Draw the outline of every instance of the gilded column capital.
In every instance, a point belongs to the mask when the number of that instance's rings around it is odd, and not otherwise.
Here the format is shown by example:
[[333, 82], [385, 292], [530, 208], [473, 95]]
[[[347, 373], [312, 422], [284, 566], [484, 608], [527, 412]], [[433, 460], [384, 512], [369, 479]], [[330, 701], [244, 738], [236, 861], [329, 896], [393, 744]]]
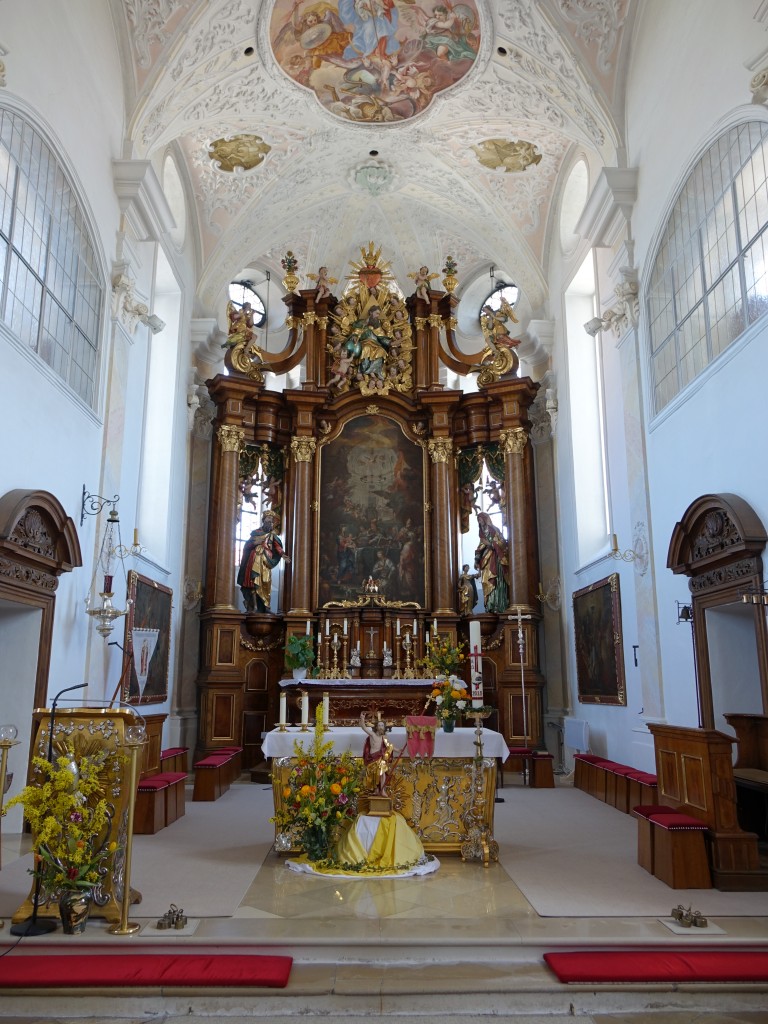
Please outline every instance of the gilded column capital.
[[501, 430], [499, 437], [501, 448], [504, 454], [513, 454], [522, 455], [528, 439], [525, 429], [521, 427], [517, 427], [507, 430]]
[[295, 462], [311, 462], [316, 450], [316, 441], [314, 437], [306, 436], [292, 437], [291, 444], [291, 450], [293, 454]]
[[306, 325], [310, 325], [315, 323], [317, 319], [316, 313], [312, 311], [306, 311], [303, 315], [303, 323]]
[[454, 330], [458, 327], [458, 319], [454, 316], [450, 316], [446, 318], [445, 323], [447, 329]]
[[432, 313], [429, 317], [429, 323], [431, 327], [438, 329], [442, 327], [443, 323], [442, 316], [438, 313]]
[[316, 315], [316, 324], [320, 330], [326, 330], [328, 325], [329, 320], [328, 316], [320, 316]]
[[416, 330], [425, 330], [428, 324], [428, 319], [423, 317], [415, 317], [414, 319]]
[[287, 315], [285, 322], [286, 327], [290, 330], [298, 328], [303, 322], [301, 318], [291, 315]]
[[453, 442], [451, 438], [436, 438], [430, 439], [428, 443], [428, 451], [433, 463], [447, 463], [453, 451]]
[[230, 425], [221, 425], [218, 430], [217, 435], [220, 446], [223, 452], [232, 452], [239, 453], [243, 444], [245, 436], [244, 430], [238, 427]]

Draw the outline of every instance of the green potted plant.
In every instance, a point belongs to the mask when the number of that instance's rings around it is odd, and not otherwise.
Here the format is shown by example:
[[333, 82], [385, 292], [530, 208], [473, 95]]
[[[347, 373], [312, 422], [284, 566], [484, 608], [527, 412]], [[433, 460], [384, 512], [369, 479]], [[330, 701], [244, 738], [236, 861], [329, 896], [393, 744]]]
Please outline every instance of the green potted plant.
[[292, 670], [294, 679], [304, 679], [314, 664], [314, 649], [312, 637], [295, 634], [289, 637], [285, 646], [285, 662], [287, 667]]

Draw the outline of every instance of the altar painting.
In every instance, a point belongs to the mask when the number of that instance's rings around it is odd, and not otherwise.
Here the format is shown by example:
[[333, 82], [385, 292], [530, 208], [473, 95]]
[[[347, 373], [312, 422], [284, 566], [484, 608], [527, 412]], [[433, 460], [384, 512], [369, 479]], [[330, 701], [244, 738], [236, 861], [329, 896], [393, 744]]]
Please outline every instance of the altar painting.
[[379, 415], [365, 415], [347, 423], [340, 436], [321, 449], [321, 466], [319, 538], [318, 602], [321, 606], [330, 601], [354, 601], [362, 594], [365, 581], [371, 576], [377, 581], [378, 596], [389, 601], [414, 602], [423, 607], [425, 603], [424, 488], [424, 457], [422, 447], [408, 440], [395, 422]]
[[447, 0], [319, 0], [276, 0], [270, 22], [270, 43], [279, 65], [295, 82], [314, 91], [322, 106], [344, 120], [367, 123], [404, 121], [426, 109], [435, 96], [464, 78], [476, 60], [480, 43], [479, 16], [474, 0], [458, 3]]

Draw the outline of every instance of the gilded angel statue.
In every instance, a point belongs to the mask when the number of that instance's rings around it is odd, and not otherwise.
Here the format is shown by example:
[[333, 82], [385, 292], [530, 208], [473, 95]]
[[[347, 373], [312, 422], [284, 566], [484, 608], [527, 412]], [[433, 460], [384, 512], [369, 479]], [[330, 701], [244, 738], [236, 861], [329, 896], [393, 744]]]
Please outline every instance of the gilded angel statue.
[[317, 282], [315, 296], [315, 302], [319, 301], [330, 296], [331, 292], [330, 285], [338, 283], [338, 279], [329, 276], [327, 267], [321, 266], [316, 274], [311, 273], [307, 275], [309, 279]]
[[429, 302], [429, 294], [430, 282], [440, 276], [436, 273], [430, 274], [428, 266], [423, 266], [416, 272], [410, 272], [407, 276], [414, 280], [416, 286], [415, 295], [425, 301]]

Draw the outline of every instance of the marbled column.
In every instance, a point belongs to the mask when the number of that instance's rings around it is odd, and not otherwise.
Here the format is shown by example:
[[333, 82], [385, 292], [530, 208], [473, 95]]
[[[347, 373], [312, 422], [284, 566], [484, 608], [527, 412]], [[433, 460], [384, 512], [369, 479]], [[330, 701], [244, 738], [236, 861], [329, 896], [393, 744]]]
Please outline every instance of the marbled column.
[[316, 448], [315, 438], [311, 436], [298, 436], [291, 439], [291, 446], [294, 462], [292, 557], [294, 568], [291, 577], [291, 587], [290, 614], [309, 616], [312, 589], [311, 559], [312, 473], [312, 464]]
[[526, 546], [526, 478], [525, 451], [528, 438], [526, 430], [521, 426], [500, 431], [499, 442], [505, 457], [505, 489], [506, 519], [508, 530], [510, 573], [510, 605], [530, 605], [531, 598]]
[[213, 592], [210, 596], [211, 607], [218, 609], [234, 609], [233, 600], [235, 581], [235, 562], [239, 455], [245, 436], [243, 429], [227, 424], [220, 426], [217, 431], [218, 447], [218, 470], [215, 474], [216, 488], [209, 528], [214, 531], [213, 544], [216, 553]]
[[452, 540], [451, 517], [451, 460], [453, 452], [453, 440], [447, 436], [429, 439], [428, 452], [432, 462], [432, 501], [433, 509], [432, 520], [433, 584], [432, 603], [434, 612], [438, 614], [455, 614], [453, 576], [455, 559]]

